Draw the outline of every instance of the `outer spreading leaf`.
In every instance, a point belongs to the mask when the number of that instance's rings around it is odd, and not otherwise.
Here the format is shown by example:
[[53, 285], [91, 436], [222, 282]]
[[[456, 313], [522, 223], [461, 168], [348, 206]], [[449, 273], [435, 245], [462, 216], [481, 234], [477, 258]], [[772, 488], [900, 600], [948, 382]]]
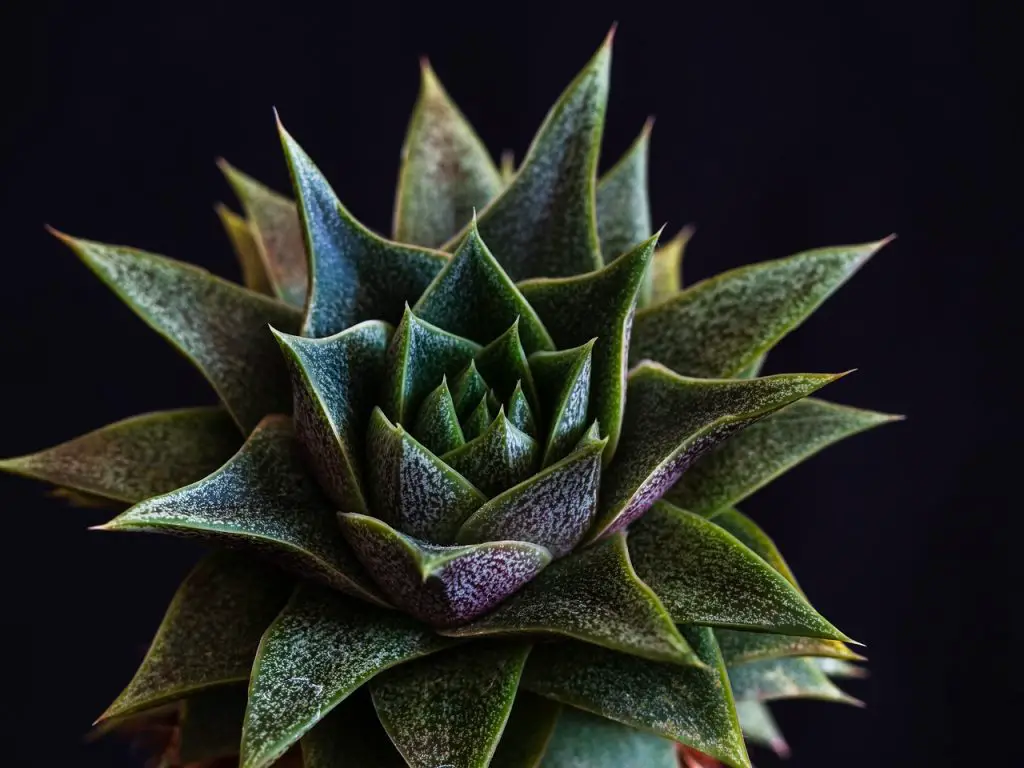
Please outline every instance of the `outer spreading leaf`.
[[645, 283], [645, 287], [641, 294], [641, 306], [657, 304], [673, 297], [681, 291], [683, 282], [682, 262], [687, 244], [694, 234], [694, 228], [688, 225], [680, 230], [674, 237], [655, 252], [654, 258]]
[[448, 452], [464, 444], [465, 440], [451, 393], [448, 387], [446, 375], [440, 385], [425, 397], [418, 411], [413, 431], [413, 436], [430, 451], [437, 455]]
[[722, 629], [716, 629], [716, 636], [727, 667], [749, 662], [779, 658], [804, 656], [825, 657], [856, 660], [864, 658], [855, 653], [842, 643], [834, 640], [802, 636]]
[[509, 328], [484, 348], [476, 357], [476, 366], [482, 376], [504, 402], [508, 402], [517, 388], [524, 393], [532, 408], [539, 408], [538, 396], [524, 346], [519, 333], [520, 321], [518, 317]]
[[206, 558], [186, 579], [178, 590], [143, 661], [131, 682], [100, 719], [121, 717], [175, 701], [208, 688], [246, 680], [262, 633], [283, 606], [291, 589], [291, 580], [273, 568], [231, 553], [218, 553]]
[[610, 439], [605, 454], [605, 463], [609, 463], [617, 448], [625, 404], [625, 386], [631, 329], [638, 296], [658, 238], [656, 234], [600, 270], [592, 273], [569, 278], [533, 280], [519, 285], [551, 332], [561, 350], [594, 340], [590, 396], [590, 417], [599, 419], [602, 433]]
[[758, 555], [789, 581], [798, 591], [802, 592], [791, 570], [774, 543], [761, 528], [748, 517], [735, 509], [726, 509], [715, 514], [712, 519], [716, 525], [727, 531]]
[[787, 758], [790, 754], [790, 750], [767, 705], [755, 700], [736, 701], [736, 708], [742, 731], [747, 742], [771, 749], [779, 758]]
[[564, 707], [547, 750], [540, 764], [540, 768], [678, 768], [675, 742], [572, 707]]
[[0, 470], [39, 480], [105, 499], [131, 503], [169, 491], [200, 479], [220, 466], [236, 451], [241, 441], [237, 427], [224, 409], [202, 407], [149, 413], [119, 421], [38, 453], [0, 461]]
[[270, 416], [261, 423], [230, 462], [202, 481], [137, 504], [101, 528], [108, 530], [131, 530], [201, 537], [222, 544], [251, 547], [303, 575], [364, 599], [381, 602], [334, 523], [334, 509], [304, 467], [289, 419]]
[[837, 688], [812, 659], [800, 658], [782, 658], [739, 665], [729, 669], [729, 678], [734, 695], [738, 701], [746, 700], [767, 701], [796, 698], [806, 698], [840, 702], [863, 706], [860, 702]]
[[[606, 263], [624, 253], [640, 242], [650, 237], [652, 233], [650, 206], [648, 194], [648, 156], [650, 135], [654, 120], [649, 118], [639, 136], [623, 156], [600, 180], [596, 189], [596, 201], [597, 219], [602, 254]], [[643, 291], [641, 301], [646, 304], [646, 297]]]
[[624, 534], [619, 534], [591, 548], [552, 564], [519, 592], [486, 616], [472, 623], [446, 633], [458, 637], [473, 637], [499, 634], [553, 634], [584, 641], [622, 652], [657, 660], [688, 664], [700, 664], [673, 623], [672, 619], [654, 592], [639, 579], [630, 562]]
[[853, 274], [859, 267], [888, 241], [808, 251], [785, 259], [756, 264], [727, 272], [693, 286], [667, 301], [637, 312], [629, 357], [634, 363], [646, 359], [655, 360], [682, 374], [700, 377], [730, 377], [740, 372], [802, 322]]
[[542, 547], [524, 542], [507, 541], [445, 547], [421, 542], [396, 531], [378, 519], [354, 514], [340, 514], [339, 519], [346, 536], [383, 591], [399, 606], [412, 615], [437, 627], [450, 627], [467, 622], [488, 611], [533, 579], [552, 560], [549, 552]]
[[591, 533], [591, 539], [624, 528], [641, 515], [676, 482], [686, 469], [711, 448], [753, 422], [833, 381], [837, 376], [809, 374], [781, 375], [752, 380], [705, 380], [682, 377], [657, 364], [643, 363], [629, 374], [627, 405], [618, 460], [606, 471], [602, 488], [601, 514]]
[[849, 640], [815, 611], [798, 590], [769, 565], [730, 534], [702, 517], [659, 501], [630, 529], [630, 552], [638, 574], [661, 598], [677, 623], [713, 625], [842, 640]]
[[368, 414], [379, 393], [391, 328], [381, 321], [367, 321], [325, 339], [311, 339], [276, 333], [291, 373], [294, 398], [294, 416], [296, 433], [321, 487], [340, 508], [363, 513], [368, 511], [361, 480], [362, 464], [361, 457]]
[[520, 677], [530, 647], [523, 644], [475, 643], [446, 651], [432, 658], [408, 663], [380, 675], [370, 683], [374, 705], [385, 728], [411, 768], [434, 768], [445, 764], [463, 768], [487, 768], [497, 747], [514, 701]]
[[509, 718], [495, 754], [490, 763], [490, 768], [539, 768], [559, 717], [562, 707], [555, 702], [529, 693], [520, 688], [518, 692]]
[[209, 688], [191, 696], [184, 702], [181, 715], [178, 748], [178, 756], [183, 764], [201, 763], [238, 754], [242, 726], [247, 700], [247, 691], [244, 683]]
[[546, 547], [556, 559], [568, 554], [584, 536], [596, 512], [601, 470], [601, 457], [606, 440], [599, 440], [589, 444], [557, 463], [488, 501], [465, 520], [457, 536], [457, 541], [464, 544], [505, 539], [531, 542]]
[[482, 209], [503, 187], [501, 176], [482, 142], [443, 88], [427, 61], [421, 60], [421, 86], [402, 151], [402, 161], [394, 213], [394, 236], [397, 241], [432, 247], [439, 247], [470, 221], [476, 209]]
[[304, 768], [408, 768], [381, 726], [368, 696], [364, 696], [357, 692], [337, 706], [300, 740]]
[[402, 429], [390, 423], [379, 408], [375, 408], [371, 420], [367, 443], [368, 472], [375, 510], [378, 516], [409, 535], [428, 541], [445, 544], [452, 542], [462, 522], [485, 501], [486, 497], [464, 478]]
[[417, 622], [398, 613], [354, 601], [329, 590], [306, 584], [300, 586], [284, 610], [264, 634], [253, 666], [241, 746], [241, 768], [264, 768], [270, 765], [345, 698], [377, 674], [389, 668], [444, 648], [448, 642]]
[[522, 684], [529, 690], [601, 716], [682, 742], [737, 768], [750, 768], [736, 716], [725, 669], [710, 628], [682, 627], [683, 635], [706, 666], [701, 667], [662, 663], [610, 651], [593, 645], [571, 642], [536, 646], [524, 673]]
[[297, 331], [299, 320], [297, 309], [221, 279], [195, 266], [141, 251], [58, 235], [137, 315], [187, 357], [209, 381], [243, 431], [247, 433], [268, 413], [286, 413], [291, 407], [287, 373], [267, 324], [287, 332]]
[[592, 363], [592, 351], [597, 339], [592, 339], [580, 347], [553, 352], [537, 352], [529, 358], [529, 363], [536, 380], [541, 402], [547, 407], [542, 415], [549, 424], [542, 463], [543, 467], [552, 464], [568, 455], [585, 430], [588, 418]]
[[669, 501], [696, 513], [709, 514], [737, 503], [789, 469], [830, 445], [854, 434], [891, 421], [899, 417], [842, 406], [811, 398], [794, 403], [743, 431], [696, 462], [665, 496]]
[[359, 223], [340, 202], [329, 184], [309, 157], [279, 123], [279, 130], [296, 192], [306, 245], [310, 256], [311, 286], [302, 328], [303, 336], [319, 337], [331, 335], [361, 321], [375, 318], [396, 324], [401, 317], [404, 305], [418, 297], [448, 261], [447, 257], [439, 252], [392, 242], [380, 237]]
[[[610, 34], [606, 42], [562, 95], [545, 120], [509, 186], [480, 214], [479, 227], [484, 239], [491, 244], [509, 275], [515, 280], [541, 276], [566, 276], [590, 271], [602, 265], [595, 207], [596, 171], [607, 97], [611, 54]], [[450, 251], [465, 235], [459, 235], [445, 247]]]
[[244, 287], [265, 295], [274, 295], [274, 291], [262, 259], [259, 246], [249, 222], [222, 204], [218, 204], [215, 209], [236, 254], [241, 269]]
[[304, 306], [308, 289], [309, 269], [298, 213], [294, 202], [278, 194], [230, 165], [221, 159], [218, 164], [236, 193], [243, 207], [264, 273], [277, 297], [300, 309]]
[[535, 440], [512, 424], [501, 409], [484, 433], [442, 457], [445, 462], [468, 479], [488, 496], [493, 496], [529, 478], [534, 472], [540, 457], [540, 446]]

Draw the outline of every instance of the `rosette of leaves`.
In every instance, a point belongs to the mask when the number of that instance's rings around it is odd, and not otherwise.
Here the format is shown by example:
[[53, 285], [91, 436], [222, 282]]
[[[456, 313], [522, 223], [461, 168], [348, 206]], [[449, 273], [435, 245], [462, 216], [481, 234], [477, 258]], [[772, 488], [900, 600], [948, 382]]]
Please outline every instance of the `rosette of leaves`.
[[391, 240], [355, 220], [293, 137], [280, 129], [295, 201], [222, 164], [244, 212], [219, 211], [242, 265], [244, 286], [160, 255], [58, 235], [140, 317], [196, 365], [220, 397], [220, 405], [138, 415], [41, 452], [2, 462], [4, 470], [49, 482], [74, 500], [123, 507], [101, 530], [173, 534], [201, 539], [214, 549], [182, 583], [135, 677], [100, 719], [102, 730], [145, 730], [145, 723], [174, 724], [164, 764], [333, 767], [388, 766], [660, 768], [684, 759], [749, 766], [745, 740], [784, 749], [764, 702], [789, 696], [848, 701], [828, 676], [849, 673], [850, 639], [813, 609], [769, 538], [735, 506], [768, 481], [827, 445], [892, 418], [808, 397], [836, 375], [756, 375], [766, 354], [877, 251], [882, 242], [814, 250], [732, 271], [684, 288], [679, 264], [688, 232], [660, 247], [650, 221], [646, 184], [649, 124], [623, 158], [598, 180], [596, 169], [609, 81], [611, 36], [551, 109], [519, 168], [500, 170], [427, 65], [405, 145]]

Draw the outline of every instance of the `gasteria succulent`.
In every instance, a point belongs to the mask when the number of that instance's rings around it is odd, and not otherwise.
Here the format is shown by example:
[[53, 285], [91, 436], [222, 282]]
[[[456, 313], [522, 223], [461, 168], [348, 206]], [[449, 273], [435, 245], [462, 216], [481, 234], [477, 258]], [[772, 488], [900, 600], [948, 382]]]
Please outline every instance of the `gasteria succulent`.
[[101, 718], [105, 727], [168, 728], [164, 765], [443, 766], [666, 768], [675, 764], [749, 766], [744, 740], [786, 750], [764, 702], [793, 696], [852, 702], [829, 678], [855, 673], [850, 640], [812, 608], [770, 538], [734, 506], [770, 480], [833, 442], [894, 418], [807, 397], [838, 376], [810, 374], [757, 375], [766, 352], [851, 276], [885, 242], [821, 249], [738, 269], [683, 289], [679, 273], [688, 230], [658, 250], [645, 185], [650, 125], [600, 182], [596, 176], [611, 57], [611, 35], [551, 110], [518, 170], [500, 171], [427, 65], [403, 153], [391, 241], [356, 222], [296, 140], [280, 128], [296, 204], [223, 163], [245, 216], [218, 209], [242, 267], [246, 288], [169, 258], [57, 234], [126, 304], [197, 366], [220, 396], [221, 405], [138, 415], [39, 453], [2, 462], [2, 469], [55, 484], [74, 499], [129, 507], [100, 529], [199, 537], [217, 548], [182, 583], [137, 674]]

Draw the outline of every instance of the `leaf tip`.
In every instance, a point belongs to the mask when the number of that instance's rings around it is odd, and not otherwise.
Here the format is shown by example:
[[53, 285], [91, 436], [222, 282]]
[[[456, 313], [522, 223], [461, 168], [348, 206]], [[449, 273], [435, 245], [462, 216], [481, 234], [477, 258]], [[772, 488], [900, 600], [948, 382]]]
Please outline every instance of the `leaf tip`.
[[608, 32], [605, 37], [601, 47], [604, 49], [611, 49], [613, 44], [618, 25], [618, 21], [613, 21]]

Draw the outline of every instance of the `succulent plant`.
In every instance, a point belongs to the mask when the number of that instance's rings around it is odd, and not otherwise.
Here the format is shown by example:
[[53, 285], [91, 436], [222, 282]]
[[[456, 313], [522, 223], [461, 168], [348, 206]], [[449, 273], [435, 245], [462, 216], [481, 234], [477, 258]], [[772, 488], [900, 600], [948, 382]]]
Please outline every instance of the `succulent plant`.
[[680, 264], [689, 229], [660, 248], [650, 220], [646, 178], [650, 123], [619, 162], [598, 180], [597, 165], [609, 80], [611, 35], [549, 112], [520, 167], [499, 169], [427, 64], [404, 148], [391, 241], [370, 231], [352, 216], [296, 140], [280, 128], [296, 202], [223, 163], [245, 215], [218, 209], [242, 267], [244, 287], [177, 260], [57, 234], [141, 318], [195, 364], [217, 392], [222, 404], [138, 415], [41, 452], [1, 462], [4, 470], [54, 484], [71, 500], [122, 507], [101, 529], [197, 537], [214, 549], [182, 583], [136, 675], [101, 718], [103, 729], [160, 733], [164, 765], [443, 766], [663, 768], [679, 764], [749, 766], [745, 741], [786, 749], [764, 702], [797, 697], [853, 702], [829, 678], [857, 673], [850, 639], [812, 608], [773, 542], [735, 505], [784, 471], [833, 442], [894, 418], [808, 397], [837, 375], [757, 375], [767, 352], [853, 274], [884, 242], [820, 249], [739, 269], [684, 288]]

